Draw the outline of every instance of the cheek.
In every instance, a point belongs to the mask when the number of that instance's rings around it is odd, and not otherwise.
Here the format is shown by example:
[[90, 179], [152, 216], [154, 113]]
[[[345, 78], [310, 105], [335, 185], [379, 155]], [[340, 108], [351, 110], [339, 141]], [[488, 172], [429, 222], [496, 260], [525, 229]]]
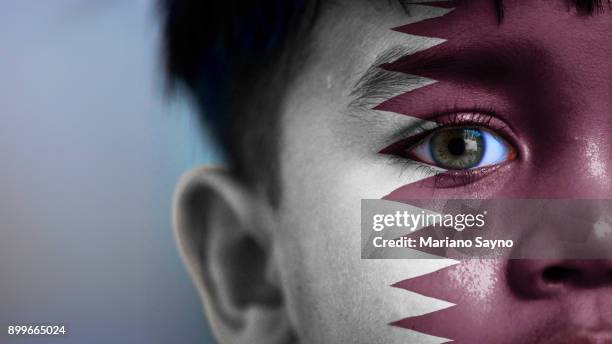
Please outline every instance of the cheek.
[[[428, 262], [381, 260], [361, 260], [360, 199], [378, 199], [406, 182], [423, 178], [417, 173], [407, 174], [373, 159], [379, 159], [342, 149], [330, 150], [318, 148], [326, 143], [331, 144], [334, 140], [319, 131], [316, 144], [304, 144], [304, 140], [312, 140], [312, 133], [300, 131], [305, 126], [298, 126], [291, 137], [287, 137], [282, 160], [282, 198], [277, 220], [276, 261], [279, 265], [288, 305], [293, 320], [306, 342], [316, 343], [333, 342], [371, 342], [402, 343], [413, 335], [386, 325], [396, 320], [411, 315], [435, 311], [441, 305], [426, 298], [390, 286], [397, 281], [440, 269], [448, 263], [442, 259]], [[303, 162], [316, 160], [318, 164], [312, 164], [305, 168]]]
[[[502, 287], [506, 282], [498, 280], [504, 275], [505, 263], [494, 260], [469, 260], [438, 271], [433, 273], [401, 281], [395, 284], [396, 287], [450, 302], [456, 305], [437, 312], [428, 313], [420, 316], [404, 318], [393, 323], [397, 327], [414, 330], [445, 338], [453, 338], [462, 343], [475, 343], [480, 342], [501, 343], [509, 338], [529, 338], [527, 333], [530, 325], [526, 325], [522, 328], [512, 328], [503, 325], [515, 317], [521, 317], [520, 310], [515, 307], [515, 299]], [[533, 321], [537, 323], [537, 315], [532, 314], [524, 315]]]
[[[445, 306], [443, 303], [391, 286], [394, 282], [408, 277], [422, 275], [445, 267], [449, 263], [444, 260], [418, 261], [400, 260], [360, 260], [359, 220], [346, 221], [332, 216], [326, 217], [311, 213], [301, 214], [286, 212], [288, 218], [282, 220], [292, 232], [285, 235], [277, 253], [277, 261], [281, 263], [282, 277], [288, 308], [304, 343], [393, 343], [422, 342], [422, 335], [387, 325], [405, 317], [433, 312]], [[319, 218], [313, 222], [313, 216]]]

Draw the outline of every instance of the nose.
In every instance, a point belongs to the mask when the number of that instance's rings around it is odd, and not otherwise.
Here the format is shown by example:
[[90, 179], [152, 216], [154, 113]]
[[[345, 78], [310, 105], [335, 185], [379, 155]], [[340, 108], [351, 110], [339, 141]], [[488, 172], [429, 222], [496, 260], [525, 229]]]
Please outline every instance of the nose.
[[507, 266], [507, 278], [509, 287], [518, 297], [528, 299], [555, 297], [560, 294], [589, 289], [607, 287], [612, 287], [612, 260], [591, 259], [569, 260], [518, 259], [510, 259]]

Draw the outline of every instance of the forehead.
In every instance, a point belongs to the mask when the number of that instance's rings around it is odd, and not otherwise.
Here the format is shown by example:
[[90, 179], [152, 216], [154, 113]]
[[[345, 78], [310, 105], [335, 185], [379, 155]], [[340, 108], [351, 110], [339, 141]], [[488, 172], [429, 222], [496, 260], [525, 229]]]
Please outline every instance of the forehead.
[[[362, 31], [368, 29], [368, 24], [377, 23], [393, 30], [419, 36], [469, 40], [469, 39], [495, 37], [499, 35], [525, 37], [543, 34], [545, 38], [555, 38], [555, 34], [582, 34], [587, 38], [594, 34], [605, 34], [610, 25], [610, 6], [603, 6], [603, 1], [591, 0], [553, 0], [543, 1], [521, 0], [467, 0], [449, 1], [427, 0], [355, 0], [357, 1], [331, 2], [325, 6], [322, 17], [323, 34], [341, 30], [351, 31], [356, 41], [363, 35]], [[431, 20], [422, 20], [430, 16]], [[410, 25], [417, 21], [419, 25]], [[401, 23], [402, 19], [405, 23], [405, 27]]]
[[507, 0], [502, 3], [490, 0], [474, 0], [457, 2], [432, 2], [419, 5], [408, 5], [419, 11], [421, 7], [438, 6], [437, 3], [453, 9], [446, 15], [417, 23], [393, 28], [397, 31], [418, 36], [433, 36], [468, 43], [478, 39], [492, 39], [501, 37], [518, 39], [539, 36], [541, 43], [558, 40], [562, 37], [568, 38], [577, 37], [585, 40], [601, 38], [609, 31], [611, 24], [609, 13], [603, 9], [590, 13], [586, 12], [575, 6], [569, 6], [567, 1], [541, 1]]

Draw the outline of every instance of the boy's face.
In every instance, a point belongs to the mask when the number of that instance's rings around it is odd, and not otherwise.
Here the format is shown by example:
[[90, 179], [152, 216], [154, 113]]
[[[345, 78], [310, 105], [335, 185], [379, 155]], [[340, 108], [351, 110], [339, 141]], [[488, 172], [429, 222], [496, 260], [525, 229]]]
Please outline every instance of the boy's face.
[[[506, 1], [503, 21], [499, 25], [493, 1], [482, 0], [460, 5], [452, 12], [440, 7], [408, 5], [408, 14], [384, 1], [349, 1], [327, 8], [316, 31], [316, 53], [313, 65], [304, 70], [285, 102], [281, 141], [282, 201], [278, 216], [279, 259], [291, 314], [307, 343], [391, 343], [426, 342], [427, 337], [388, 323], [442, 309], [449, 304], [390, 286], [397, 282], [442, 268], [448, 261], [388, 260], [360, 260], [360, 199], [380, 198], [400, 200], [414, 192], [413, 198], [607, 198], [611, 195], [612, 121], [612, 17], [607, 12], [591, 16], [579, 15], [563, 1]], [[566, 330], [575, 335], [586, 331], [603, 332], [612, 331], [612, 288], [576, 288], [562, 297], [517, 298], [511, 279], [527, 279], [528, 271], [546, 268], [528, 264], [521, 273], [509, 274], [507, 260], [471, 261], [443, 270], [430, 280], [430, 292], [458, 304], [457, 311], [433, 313], [416, 327], [469, 343], [515, 343], [540, 342]], [[456, 127], [484, 126], [519, 153], [513, 158], [502, 154], [493, 164], [500, 164], [498, 170], [464, 178], [455, 185], [445, 185], [439, 188], [411, 184], [436, 173], [418, 166], [414, 156], [379, 154], [381, 150], [408, 137], [417, 120], [446, 121]], [[391, 86], [374, 79], [367, 90], [355, 90], [359, 80], [386, 50], [395, 47], [410, 53], [422, 49], [430, 65], [422, 67], [405, 56], [406, 63], [392, 72], [424, 76], [428, 79], [397, 78]], [[474, 115], [463, 123], [459, 114], [478, 112], [494, 116], [496, 122], [473, 123]], [[448, 41], [436, 47], [426, 48], [440, 42], [439, 37]], [[565, 334], [562, 343], [576, 342]], [[406, 25], [436, 15], [441, 17]]]
[[[493, 1], [447, 2], [399, 6], [386, 1], [357, 0], [325, 5], [314, 31], [311, 61], [302, 67], [282, 103], [280, 152], [280, 205], [266, 221], [270, 231], [270, 261], [276, 272], [289, 322], [303, 343], [421, 343], [442, 341], [423, 332], [465, 343], [612, 343], [612, 266], [606, 261], [590, 262], [486, 260], [468, 260], [452, 266], [450, 260], [361, 260], [360, 200], [383, 198], [397, 202], [413, 198], [543, 198], [610, 198], [612, 157], [612, 39], [612, 14], [607, 10], [587, 16], [562, 1], [505, 1], [501, 23]], [[418, 276], [415, 293], [391, 285]], [[552, 267], [568, 272], [552, 283], [545, 278]], [[435, 178], [443, 183], [427, 183]]]

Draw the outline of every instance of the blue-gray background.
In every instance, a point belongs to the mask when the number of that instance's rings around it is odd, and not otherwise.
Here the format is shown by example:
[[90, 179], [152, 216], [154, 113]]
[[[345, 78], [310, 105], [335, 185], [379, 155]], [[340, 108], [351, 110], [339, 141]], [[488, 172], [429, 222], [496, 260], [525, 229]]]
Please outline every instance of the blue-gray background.
[[173, 186], [181, 172], [197, 164], [218, 162], [218, 158], [199, 136], [190, 106], [184, 102], [164, 98], [159, 57], [159, 22], [153, 1], [133, 0], [99, 1], [56, 0], [52, 1], [16, 0], [0, 2], [0, 223], [2, 236], [0, 240], [0, 324], [59, 323], [68, 325], [69, 336], [52, 340], [48, 338], [10, 340], [19, 343], [211, 343], [196, 294], [176, 253], [170, 226], [170, 202]]

